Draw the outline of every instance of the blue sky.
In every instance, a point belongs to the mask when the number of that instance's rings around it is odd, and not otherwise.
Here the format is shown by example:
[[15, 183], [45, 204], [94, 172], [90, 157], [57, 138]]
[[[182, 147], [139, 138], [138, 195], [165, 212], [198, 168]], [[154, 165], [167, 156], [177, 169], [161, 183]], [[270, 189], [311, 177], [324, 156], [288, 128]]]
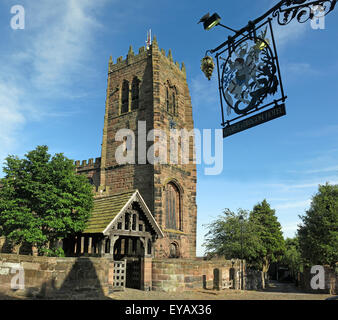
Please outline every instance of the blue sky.
[[[200, 61], [206, 50], [215, 47], [226, 39], [228, 32], [220, 27], [206, 32], [197, 22], [206, 12], [218, 12], [223, 23], [234, 28], [239, 28], [271, 7], [276, 1], [267, 0], [251, 1], [172, 1], [66, 0], [53, 1], [49, 0], [2, 0], [0, 4], [0, 116], [0, 162], [9, 154], [21, 155], [41, 144], [49, 145], [51, 153], [62, 152], [71, 159], [78, 160], [99, 157], [101, 144], [105, 101], [108, 59], [111, 54], [115, 62], [117, 57], [126, 55], [131, 44], [136, 51], [145, 44], [147, 30], [151, 28], [159, 43], [160, 48], [172, 49], [174, 61], [185, 62], [188, 82], [192, 99], [195, 128], [220, 128], [220, 112], [216, 79], [207, 80], [200, 70]], [[203, 165], [198, 165], [198, 188], [197, 192], [198, 216], [198, 254], [202, 253], [202, 244], [205, 231], [203, 225], [210, 222], [220, 214], [225, 207], [234, 210], [238, 208], [251, 209], [257, 202], [266, 198], [276, 210], [285, 237], [292, 237], [296, 231], [299, 217], [309, 206], [311, 197], [316, 192], [318, 185], [327, 182], [338, 183], [338, 123], [337, 82], [338, 66], [337, 53], [338, 8], [326, 17], [324, 30], [313, 30], [309, 22], [304, 24], [293, 23], [287, 27], [276, 27], [275, 32], [284, 87], [288, 98], [286, 105], [288, 115], [281, 118], [232, 136], [223, 141], [224, 167], [222, 174], [217, 176], [204, 176]], [[26, 24], [24, 30], [11, 30], [11, 7], [18, 4], [23, 5], [26, 11]]]

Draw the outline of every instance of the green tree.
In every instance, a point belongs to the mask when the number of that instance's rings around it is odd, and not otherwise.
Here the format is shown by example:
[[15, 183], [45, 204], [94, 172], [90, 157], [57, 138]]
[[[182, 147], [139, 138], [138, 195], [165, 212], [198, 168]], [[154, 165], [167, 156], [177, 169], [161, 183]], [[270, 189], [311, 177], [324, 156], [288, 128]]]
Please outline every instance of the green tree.
[[249, 263], [256, 260], [256, 249], [260, 242], [259, 238], [256, 235], [248, 219], [248, 212], [242, 209], [240, 209], [235, 213], [228, 209], [224, 209], [223, 215], [219, 216], [216, 220], [207, 225], [208, 231], [203, 245], [206, 249], [207, 256], [223, 256], [227, 259], [237, 258], [241, 260], [243, 252], [243, 258]]
[[294, 280], [295, 279], [297, 278], [297, 273], [302, 271], [303, 266], [300, 251], [299, 241], [298, 237], [294, 237], [296, 238], [287, 238], [285, 241], [285, 248], [286, 246], [285, 252], [281, 260], [281, 264], [282, 264], [288, 267]]
[[15, 245], [25, 242], [39, 248], [39, 254], [45, 252], [47, 245], [72, 233], [80, 232], [84, 229], [93, 206], [93, 199], [92, 188], [85, 177], [76, 174], [74, 165], [72, 160], [66, 158], [62, 153], [51, 156], [48, 152], [48, 146], [38, 146], [35, 150], [28, 152], [23, 159], [13, 156], [7, 156], [3, 170], [6, 176], [1, 180], [0, 197], [0, 233]]
[[263, 202], [256, 204], [253, 209], [250, 213], [249, 221], [254, 225], [254, 229], [257, 235], [260, 240], [260, 244], [257, 248], [257, 258], [256, 262], [259, 266], [259, 268], [263, 273], [263, 279], [262, 277], [263, 284], [263, 288], [265, 287], [265, 283], [266, 275], [269, 269], [270, 264], [279, 260], [283, 255], [285, 251], [285, 245], [280, 223], [279, 223], [275, 214], [275, 210], [271, 209], [269, 203], [265, 200], [261, 201]]
[[329, 265], [334, 266], [338, 259], [338, 185], [331, 185], [327, 183], [324, 185], [320, 185], [319, 188], [318, 193], [313, 196], [311, 204], [305, 215], [301, 216], [302, 224], [298, 226], [298, 233], [301, 255], [305, 262], [312, 265], [318, 264], [323, 265]]

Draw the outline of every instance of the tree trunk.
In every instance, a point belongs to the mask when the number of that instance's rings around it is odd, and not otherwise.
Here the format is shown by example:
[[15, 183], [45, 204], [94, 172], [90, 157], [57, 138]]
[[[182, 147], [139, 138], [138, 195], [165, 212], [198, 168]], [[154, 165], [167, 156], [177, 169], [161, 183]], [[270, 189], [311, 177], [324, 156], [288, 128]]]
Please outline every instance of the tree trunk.
[[336, 281], [337, 281], [334, 275], [335, 274], [330, 274], [330, 278], [329, 282], [330, 286], [330, 295], [334, 295], [336, 294], [335, 290], [336, 286]]
[[262, 267], [262, 289], [265, 289], [266, 287], [266, 279], [267, 273], [269, 269], [269, 262], [265, 257], [264, 260]]
[[33, 244], [32, 247], [32, 255], [34, 256], [38, 256], [38, 248], [36, 244]]

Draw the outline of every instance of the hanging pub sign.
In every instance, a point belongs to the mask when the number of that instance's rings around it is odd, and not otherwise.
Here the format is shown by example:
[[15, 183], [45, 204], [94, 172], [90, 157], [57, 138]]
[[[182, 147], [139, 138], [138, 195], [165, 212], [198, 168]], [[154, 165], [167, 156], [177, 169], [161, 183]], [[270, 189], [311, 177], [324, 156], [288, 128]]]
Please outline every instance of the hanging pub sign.
[[[232, 42], [222, 51], [216, 54], [222, 113], [223, 137], [225, 137], [282, 116], [286, 114], [284, 102], [286, 98], [283, 89], [278, 62], [274, 37], [270, 20], [267, 20], [263, 25], [253, 28], [251, 32], [239, 38]], [[228, 120], [224, 120], [224, 110], [225, 110]]]
[[284, 93], [275, 40], [272, 25], [272, 18], [276, 18], [279, 25], [286, 25], [295, 19], [301, 24], [314, 18], [315, 10], [320, 11], [323, 17], [335, 8], [337, 0], [308, 1], [304, 0], [282, 0], [263, 15], [255, 20], [249, 22], [247, 26], [238, 31], [232, 29], [220, 23], [220, 16], [216, 13], [211, 16], [207, 14], [200, 19], [206, 31], [217, 25], [221, 26], [235, 33], [234, 37], [229, 35], [228, 40], [214, 49], [207, 51], [205, 56], [202, 60], [201, 69], [210, 81], [215, 64], [210, 54], [215, 54], [218, 77], [223, 133], [224, 138], [269, 121], [286, 115], [285, 101], [287, 97]]

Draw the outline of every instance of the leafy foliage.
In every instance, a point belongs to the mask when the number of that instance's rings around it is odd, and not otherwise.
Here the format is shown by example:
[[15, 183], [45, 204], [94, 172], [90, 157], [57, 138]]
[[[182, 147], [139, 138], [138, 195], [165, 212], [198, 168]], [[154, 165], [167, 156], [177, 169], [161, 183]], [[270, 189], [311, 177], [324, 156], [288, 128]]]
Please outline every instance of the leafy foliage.
[[285, 241], [285, 245], [286, 249], [284, 254], [281, 260], [281, 264], [288, 267], [294, 279], [295, 279], [298, 272], [302, 272], [303, 270], [303, 266], [300, 252], [300, 248], [298, 236], [294, 238], [287, 238]]
[[279, 260], [283, 254], [285, 250], [285, 245], [280, 223], [279, 223], [275, 214], [275, 210], [271, 209], [269, 203], [265, 200], [261, 201], [263, 202], [256, 204], [250, 214], [250, 222], [255, 225], [255, 231], [257, 235], [260, 240], [260, 245], [257, 249], [258, 253], [257, 263], [261, 263], [261, 267], [264, 272], [268, 271], [270, 263], [275, 262]]
[[[225, 208], [224, 214], [207, 226], [209, 230], [207, 234], [204, 245], [206, 249], [207, 255], [216, 255], [223, 256], [227, 259], [236, 258], [241, 258], [243, 253], [243, 257], [251, 267], [262, 270], [264, 265], [269, 266], [269, 263], [275, 261], [283, 254], [285, 247], [280, 225], [275, 215], [275, 211], [271, 209], [268, 203], [264, 200], [262, 203], [258, 204], [254, 207], [253, 211], [249, 213], [245, 210], [239, 209], [237, 214]], [[241, 215], [243, 218], [242, 223], [239, 218]]]
[[[219, 216], [218, 219], [207, 225], [209, 230], [206, 236], [206, 240], [204, 244], [206, 251], [209, 256], [223, 256], [227, 259], [235, 258], [240, 259], [243, 252], [243, 258], [252, 261], [256, 259], [256, 252], [255, 248], [258, 246], [259, 240], [252, 228], [253, 226], [249, 223], [248, 216], [248, 212], [242, 209], [238, 210], [237, 214], [228, 209], [225, 209], [222, 216]], [[242, 221], [240, 218], [241, 215]]]
[[70, 234], [83, 231], [93, 205], [92, 188], [85, 177], [76, 174], [74, 165], [72, 160], [66, 158], [62, 153], [51, 156], [48, 152], [48, 146], [38, 146], [35, 150], [28, 152], [23, 159], [13, 156], [7, 156], [4, 169], [5, 177], [1, 180], [2, 188], [0, 188], [0, 233], [14, 243], [27, 242], [40, 248], [40, 254], [48, 242], [53, 242], [57, 239], [63, 238]]
[[302, 223], [299, 227], [298, 234], [301, 254], [306, 263], [313, 265], [320, 264], [334, 265], [338, 260], [338, 185], [332, 185], [327, 184], [319, 186], [318, 194], [313, 196], [310, 208], [306, 212], [305, 216], [300, 216]]

